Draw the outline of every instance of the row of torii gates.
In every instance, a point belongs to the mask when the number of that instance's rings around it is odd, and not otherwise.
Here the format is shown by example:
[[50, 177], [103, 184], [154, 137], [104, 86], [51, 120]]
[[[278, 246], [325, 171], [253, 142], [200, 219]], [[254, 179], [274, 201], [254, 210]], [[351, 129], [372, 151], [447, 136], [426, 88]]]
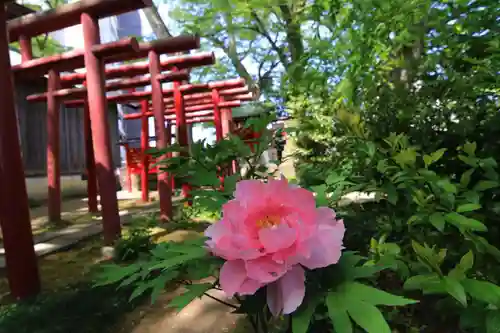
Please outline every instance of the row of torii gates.
[[[7, 21], [5, 4], [13, 0], [0, 0], [0, 216], [8, 277], [11, 294], [18, 299], [39, 293], [40, 282], [32, 235], [30, 215], [18, 131], [13, 80], [26, 80], [48, 76], [47, 93], [28, 96], [30, 102], [45, 102], [47, 106], [47, 173], [49, 193], [48, 199], [49, 216], [50, 220], [59, 220], [61, 213], [61, 196], [59, 154], [59, 114], [61, 104], [84, 107], [84, 127], [89, 211], [97, 212], [97, 195], [99, 191], [102, 213], [104, 242], [111, 245], [122, 234], [116, 192], [116, 181], [112, 163], [110, 131], [108, 123], [108, 103], [140, 102], [141, 113], [125, 115], [125, 119], [142, 119], [141, 152], [148, 149], [148, 118], [154, 116], [157, 148], [166, 148], [171, 142], [170, 125], [175, 121], [177, 142], [182, 146], [188, 146], [187, 123], [213, 121], [216, 129], [216, 137], [219, 141], [230, 131], [232, 118], [231, 108], [240, 106], [242, 102], [252, 100], [252, 96], [242, 79], [188, 85], [189, 68], [215, 64], [213, 52], [170, 57], [161, 62], [160, 55], [189, 51], [200, 47], [199, 36], [181, 36], [139, 44], [135, 38], [128, 38], [101, 45], [98, 19], [152, 6], [151, 0], [83, 0], [40, 13], [31, 14]], [[33, 60], [31, 41], [32, 37], [77, 25], [82, 24], [84, 49]], [[169, 174], [158, 173], [158, 188], [162, 220], [172, 215], [172, 194]], [[8, 43], [19, 41], [22, 59], [22, 64], [10, 67]], [[128, 64], [105, 69], [105, 64], [142, 59], [147, 57], [148, 63]], [[106, 91], [129, 90], [121, 95], [107, 96]], [[135, 92], [135, 88], [151, 85], [151, 91]], [[162, 89], [163, 82], [173, 82], [173, 89]], [[147, 167], [143, 167], [142, 182], [147, 182]], [[143, 165], [147, 166], [146, 155], [142, 153]], [[73, 72], [80, 68], [86, 68], [85, 72]], [[142, 199], [147, 200], [147, 193]]]

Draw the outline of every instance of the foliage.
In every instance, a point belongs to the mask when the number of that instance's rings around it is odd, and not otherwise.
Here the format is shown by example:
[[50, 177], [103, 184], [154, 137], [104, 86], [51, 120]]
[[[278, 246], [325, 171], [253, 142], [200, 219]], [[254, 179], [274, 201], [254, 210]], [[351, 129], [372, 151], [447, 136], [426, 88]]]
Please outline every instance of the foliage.
[[[400, 291], [389, 293], [374, 286], [379, 272], [386, 270], [388, 266], [374, 262], [354, 252], [345, 252], [338, 265], [334, 265], [327, 268], [307, 271], [306, 284], [306, 300], [300, 309], [286, 319], [273, 318], [266, 305], [265, 288], [261, 288], [254, 296], [236, 297], [236, 304], [223, 303], [234, 308], [235, 312], [247, 314], [255, 333], [281, 332], [290, 331], [297, 333], [313, 331], [329, 332], [333, 329], [337, 332], [352, 332], [355, 324], [370, 333], [392, 332], [381, 310], [385, 307], [395, 307], [417, 303], [413, 300], [399, 295]], [[178, 243], [172, 242], [158, 244], [151, 252], [151, 256], [126, 266], [112, 265], [106, 266], [96, 285], [115, 285], [119, 288], [134, 286], [134, 291], [129, 298], [133, 299], [146, 293], [150, 294], [153, 302], [168, 284], [183, 284], [185, 288], [183, 293], [171, 301], [170, 306], [180, 310], [197, 297], [210, 294], [210, 289], [219, 289], [218, 275], [223, 260], [208, 253], [204, 246], [206, 238], [199, 238]], [[191, 148], [191, 154], [187, 156], [182, 154], [183, 150], [178, 147], [174, 148], [182, 153], [176, 158], [162, 163], [167, 171], [185, 177], [193, 186], [197, 186], [192, 199], [195, 204], [220, 212], [221, 206], [233, 197], [236, 179], [266, 179], [269, 175], [267, 170], [261, 170], [257, 165], [257, 156], [268, 147], [274, 134], [264, 132], [269, 119], [263, 118], [250, 120], [247, 125], [262, 133], [253, 151], [237, 137], [230, 137], [213, 145], [194, 144]], [[220, 184], [220, 171], [229, 166], [234, 158], [249, 163], [247, 171], [232, 179], [226, 176], [222, 188]], [[317, 200], [320, 205], [325, 198], [321, 191], [322, 187], [317, 190]]]
[[[420, 309], [413, 311], [415, 328], [422, 332], [434, 332], [437, 326], [442, 331], [490, 332], [497, 315], [496, 309], [499, 280], [498, 261], [500, 260], [498, 218], [499, 202], [496, 195], [500, 186], [497, 161], [493, 158], [480, 156], [475, 142], [467, 142], [452, 153], [443, 148], [427, 155], [419, 147], [410, 144], [407, 136], [394, 134], [379, 143], [352, 134], [348, 144], [350, 151], [355, 152], [358, 164], [351, 174], [343, 176], [333, 170], [327, 178], [325, 190], [331, 193], [330, 199], [335, 202], [345, 193], [353, 190], [374, 193], [377, 203], [369, 203], [365, 213], [350, 207], [346, 209], [349, 219], [359, 233], [348, 241], [349, 247], [368, 250], [371, 262], [389, 266], [396, 274], [391, 277], [392, 283], [409, 291], [417, 290], [422, 292], [421, 299], [426, 311], [425, 322], [418, 322]], [[463, 165], [464, 172], [448, 175], [441, 166], [450, 161]], [[368, 249], [365, 240], [371, 237]]]
[[115, 247], [114, 259], [119, 262], [123, 262], [135, 260], [142, 254], [147, 253], [152, 249], [153, 245], [150, 229], [156, 224], [154, 216], [137, 218], [132, 221], [130, 226], [127, 230], [127, 234], [116, 242]]
[[[304, 94], [294, 98], [289, 104], [289, 110], [299, 121], [298, 144], [302, 151], [302, 165], [315, 170], [341, 166], [338, 156], [344, 153], [342, 147], [348, 133], [333, 120], [358, 122], [362, 118], [364, 134], [376, 141], [382, 140], [392, 133], [406, 133], [411, 143], [419, 145], [426, 154], [445, 147], [450, 154], [467, 140], [476, 142], [479, 150], [487, 149], [492, 156], [498, 154], [498, 143], [490, 138], [498, 136], [498, 76], [494, 69], [499, 67], [498, 14], [500, 10], [498, 1], [437, 1], [423, 0], [401, 1], [343, 1], [342, 14], [337, 17], [335, 47], [323, 56], [322, 63], [331, 65], [336, 70], [327, 74], [309, 69], [307, 73], [312, 79], [304, 82]], [[443, 167], [450, 173], [466, 171], [457, 168], [461, 166], [449, 159]], [[333, 84], [320, 84], [329, 78]], [[309, 177], [311, 172], [303, 172]]]
[[[401, 1], [348, 1], [340, 1], [340, 10], [335, 17], [331, 48], [322, 54], [320, 63], [331, 69], [327, 72], [308, 67], [305, 74], [311, 80], [304, 80], [302, 94], [297, 94], [288, 102], [288, 109], [297, 121], [296, 139], [300, 154], [296, 165], [301, 184], [324, 192], [322, 198], [338, 208], [355, 233], [347, 233], [346, 247], [367, 255], [370, 262], [389, 266], [390, 270], [380, 273], [376, 285], [419, 299], [420, 303], [401, 313], [383, 312], [395, 330], [409, 332], [495, 332], [498, 315], [495, 296], [485, 299], [485, 294], [496, 295], [498, 287], [498, 184], [498, 144], [499, 98], [498, 93], [499, 5], [498, 1], [437, 1], [423, 0]], [[372, 193], [376, 199], [343, 207], [342, 195], [356, 191]]]
[[35, 299], [4, 306], [0, 310], [0, 333], [65, 333], [69, 332], [76, 333], [93, 333], [97, 332], [108, 333], [116, 332], [115, 326], [119, 324], [123, 315], [132, 310], [143, 300], [141, 298], [129, 303], [130, 288], [117, 291], [114, 287], [106, 287], [94, 288], [87, 283], [72, 285], [63, 290], [56, 291], [50, 294], [42, 294]]

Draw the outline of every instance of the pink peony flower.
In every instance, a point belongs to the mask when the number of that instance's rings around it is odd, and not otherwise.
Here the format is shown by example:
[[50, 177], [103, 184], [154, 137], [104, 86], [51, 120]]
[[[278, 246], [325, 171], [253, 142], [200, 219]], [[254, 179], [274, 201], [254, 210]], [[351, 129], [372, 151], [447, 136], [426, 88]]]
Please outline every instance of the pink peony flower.
[[226, 260], [220, 272], [220, 283], [222, 288], [230, 298], [235, 294], [244, 295], [252, 295], [260, 288], [267, 285], [267, 302], [272, 315], [289, 314], [296, 310], [302, 302], [305, 294], [305, 273], [302, 266], [312, 269], [325, 267], [338, 262], [343, 248], [342, 241], [345, 230], [343, 220], [337, 220], [334, 210], [324, 207], [316, 208], [314, 196], [311, 192], [288, 184], [287, 179], [271, 180], [267, 183], [256, 180], [247, 180], [239, 182], [236, 187], [235, 198], [223, 206], [223, 216], [221, 220], [207, 228], [205, 235], [211, 239], [206, 242], [213, 254]]

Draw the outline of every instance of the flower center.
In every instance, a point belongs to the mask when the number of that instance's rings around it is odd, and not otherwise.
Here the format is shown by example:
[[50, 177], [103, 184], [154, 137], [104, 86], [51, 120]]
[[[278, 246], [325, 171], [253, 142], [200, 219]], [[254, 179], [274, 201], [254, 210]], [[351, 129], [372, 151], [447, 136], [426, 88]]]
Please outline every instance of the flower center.
[[258, 220], [257, 221], [256, 223], [257, 227], [262, 228], [268, 228], [279, 225], [280, 223], [280, 217], [275, 215], [265, 215], [264, 217]]

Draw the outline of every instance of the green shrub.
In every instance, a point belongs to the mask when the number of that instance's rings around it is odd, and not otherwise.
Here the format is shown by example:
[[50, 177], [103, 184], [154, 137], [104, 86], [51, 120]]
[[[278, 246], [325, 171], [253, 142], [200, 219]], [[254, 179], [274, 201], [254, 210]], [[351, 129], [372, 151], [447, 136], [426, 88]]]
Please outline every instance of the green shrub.
[[131, 224], [127, 232], [115, 245], [114, 259], [119, 262], [124, 262], [136, 260], [142, 254], [148, 253], [153, 247], [153, 242], [150, 229], [155, 225], [155, 221], [154, 217], [135, 219]]
[[[386, 314], [392, 321], [392, 327], [404, 329], [414, 328], [421, 332], [433, 332], [440, 328], [450, 329], [454, 332], [496, 332], [500, 315], [496, 308], [500, 303], [499, 270], [500, 256], [499, 199], [500, 187], [498, 165], [494, 158], [479, 151], [475, 142], [466, 142], [452, 151], [443, 148], [426, 155], [420, 147], [411, 144], [407, 136], [393, 134], [377, 143], [351, 130], [351, 135], [344, 145], [344, 152], [353, 152], [343, 156], [342, 161], [354, 161], [351, 173], [332, 170], [326, 178], [325, 191], [330, 194], [330, 203], [335, 206], [343, 194], [353, 191], [369, 192], [375, 195], [374, 202], [350, 205], [339, 210], [347, 222], [347, 228], [356, 232], [346, 232], [346, 248], [366, 254], [371, 263], [385, 266], [391, 269], [393, 273], [382, 272], [377, 283], [395, 290], [404, 289], [409, 297], [421, 299], [420, 305], [412, 307], [410, 313], [396, 315]], [[443, 166], [452, 163], [456, 165], [461, 172], [449, 174]]]

